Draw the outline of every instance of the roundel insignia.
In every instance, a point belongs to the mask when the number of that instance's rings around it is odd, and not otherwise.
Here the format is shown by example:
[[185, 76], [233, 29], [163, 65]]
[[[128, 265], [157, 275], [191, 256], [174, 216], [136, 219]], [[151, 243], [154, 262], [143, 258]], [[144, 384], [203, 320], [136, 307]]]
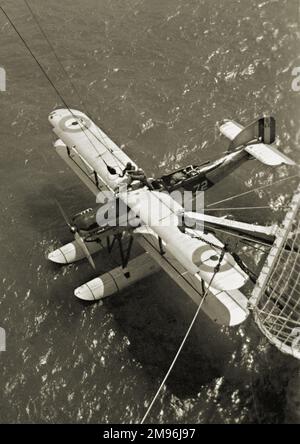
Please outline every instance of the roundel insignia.
[[[197, 264], [202, 271], [207, 272], [214, 272], [215, 268], [219, 264], [220, 255], [213, 249], [208, 245], [204, 245], [196, 250], [196, 258], [192, 261]], [[226, 272], [234, 267], [227, 261], [220, 266], [219, 272]]]
[[78, 115], [70, 115], [61, 119], [59, 123], [59, 126], [62, 131], [76, 133], [76, 132], [80, 132], [90, 127], [91, 125], [91, 121], [86, 116]]

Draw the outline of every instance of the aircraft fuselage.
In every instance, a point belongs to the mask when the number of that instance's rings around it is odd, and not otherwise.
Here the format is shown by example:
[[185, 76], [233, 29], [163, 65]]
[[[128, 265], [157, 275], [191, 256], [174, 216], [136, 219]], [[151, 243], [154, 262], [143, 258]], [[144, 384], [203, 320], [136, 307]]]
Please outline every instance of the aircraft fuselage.
[[250, 155], [242, 149], [241, 149], [233, 153], [228, 154], [221, 158], [215, 161], [206, 163], [202, 166], [197, 166], [195, 165], [182, 168], [168, 175], [165, 175], [161, 178], [167, 190], [170, 192], [177, 190], [197, 192], [198, 191], [206, 191], [225, 177], [230, 174], [247, 160], [251, 159]]

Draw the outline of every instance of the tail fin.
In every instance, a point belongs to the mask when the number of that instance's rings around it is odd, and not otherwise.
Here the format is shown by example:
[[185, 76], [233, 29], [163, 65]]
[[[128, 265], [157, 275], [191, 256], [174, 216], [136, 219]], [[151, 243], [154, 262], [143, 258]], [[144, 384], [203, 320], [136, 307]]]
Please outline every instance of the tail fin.
[[245, 151], [246, 151], [261, 162], [268, 165], [279, 165], [283, 163], [290, 165], [295, 165], [294, 161], [290, 159], [275, 148], [269, 145], [275, 141], [276, 129], [275, 119], [272, 117], [262, 117], [246, 127], [245, 128], [233, 121], [226, 121], [220, 128], [221, 133], [231, 140], [229, 147], [228, 152], [233, 152], [236, 148], [244, 146]]
[[228, 151], [230, 152], [239, 147], [243, 145], [246, 145], [251, 142], [259, 142], [269, 144], [273, 143], [275, 140], [276, 130], [275, 119], [272, 117], [262, 117], [252, 123], [246, 127], [241, 130], [234, 138], [230, 143]]

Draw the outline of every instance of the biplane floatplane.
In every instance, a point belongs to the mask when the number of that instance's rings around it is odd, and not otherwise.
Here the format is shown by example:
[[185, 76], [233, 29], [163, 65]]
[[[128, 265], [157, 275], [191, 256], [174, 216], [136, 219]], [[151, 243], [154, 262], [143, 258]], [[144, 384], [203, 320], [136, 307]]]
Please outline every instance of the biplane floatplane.
[[[203, 302], [202, 310], [214, 321], [223, 325], [233, 326], [243, 322], [249, 314], [249, 301], [241, 290], [251, 275], [247, 273], [247, 267], [236, 252], [230, 250], [217, 236], [218, 230], [241, 234], [250, 241], [262, 241], [272, 245], [276, 227], [245, 223], [186, 210], [182, 204], [172, 198], [174, 190], [183, 193], [189, 191], [194, 195], [198, 191], [206, 191], [245, 162], [255, 158], [266, 165], [295, 164], [271, 144], [275, 141], [275, 119], [264, 116], [245, 128], [233, 121], [225, 121], [220, 127], [220, 132], [230, 140], [228, 153], [220, 159], [198, 166], [192, 165], [155, 179], [133, 175], [128, 170], [139, 171], [138, 166], [99, 128], [83, 112], [67, 109], [57, 109], [50, 114], [49, 119], [57, 139], [54, 145], [58, 154], [98, 198], [99, 208], [85, 210], [69, 220], [62, 208], [61, 212], [75, 237], [74, 241], [49, 253], [49, 260], [61, 264], [69, 264], [86, 257], [95, 269], [93, 255], [104, 249], [109, 253], [116, 245], [120, 252], [121, 262], [120, 266], [84, 284], [75, 290], [75, 295], [80, 299], [94, 301], [113, 295], [162, 268], [197, 305], [201, 302], [204, 292], [209, 293]], [[137, 241], [145, 252], [132, 259], [131, 255], [133, 239]], [[116, 223], [111, 224], [107, 213], [112, 213], [116, 211]], [[122, 206], [126, 211], [116, 210]], [[127, 223], [123, 223], [125, 214]]]

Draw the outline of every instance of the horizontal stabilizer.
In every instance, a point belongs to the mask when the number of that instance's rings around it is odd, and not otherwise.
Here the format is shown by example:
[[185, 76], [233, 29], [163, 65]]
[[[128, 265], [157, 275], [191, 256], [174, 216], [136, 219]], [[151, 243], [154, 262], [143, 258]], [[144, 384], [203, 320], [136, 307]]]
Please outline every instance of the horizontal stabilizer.
[[242, 130], [244, 127], [236, 122], [234, 121], [227, 120], [219, 127], [221, 134], [222, 134], [227, 138], [232, 141]]
[[258, 160], [267, 165], [273, 166], [283, 164], [291, 165], [295, 165], [295, 162], [279, 151], [275, 148], [269, 145], [260, 143], [251, 145], [245, 147], [245, 151], [246, 151]]

